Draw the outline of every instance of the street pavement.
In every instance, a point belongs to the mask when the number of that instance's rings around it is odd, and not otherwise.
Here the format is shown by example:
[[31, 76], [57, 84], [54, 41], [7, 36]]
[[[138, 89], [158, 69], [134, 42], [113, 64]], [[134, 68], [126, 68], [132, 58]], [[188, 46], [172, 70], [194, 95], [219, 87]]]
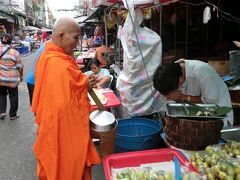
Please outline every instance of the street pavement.
[[[34, 123], [34, 116], [30, 111], [29, 98], [27, 88], [25, 81], [26, 74], [27, 74], [35, 57], [36, 53], [32, 53], [28, 55], [23, 57], [24, 71], [24, 81], [20, 83], [19, 88], [19, 106], [18, 115], [20, 115], [19, 119], [9, 121], [9, 114], [4, 120], [0, 120], [0, 180], [36, 180], [36, 160], [33, 151], [32, 147], [35, 140], [36, 135], [37, 127]], [[104, 172], [102, 165], [98, 165], [93, 168], [93, 180], [105, 180]], [[8, 104], [7, 113], [9, 110], [9, 100]]]

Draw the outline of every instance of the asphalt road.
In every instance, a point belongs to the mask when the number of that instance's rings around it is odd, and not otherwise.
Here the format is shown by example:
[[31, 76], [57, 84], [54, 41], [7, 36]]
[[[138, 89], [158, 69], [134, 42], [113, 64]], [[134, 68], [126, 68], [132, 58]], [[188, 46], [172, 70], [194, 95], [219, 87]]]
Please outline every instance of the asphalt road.
[[[0, 120], [0, 180], [36, 180], [36, 162], [32, 147], [35, 140], [37, 127], [34, 123], [34, 116], [30, 111], [29, 98], [26, 84], [24, 81], [19, 84], [19, 106], [18, 115], [20, 115], [19, 119], [12, 121], [9, 120], [9, 116], [6, 117], [5, 120]], [[34, 59], [36, 52], [29, 55], [24, 57], [23, 56], [24, 70], [24, 79], [29, 70]], [[105, 178], [103, 169], [102, 165], [94, 166], [92, 175], [94, 180], [104, 180]], [[9, 108], [9, 101], [8, 103], [8, 110]]]

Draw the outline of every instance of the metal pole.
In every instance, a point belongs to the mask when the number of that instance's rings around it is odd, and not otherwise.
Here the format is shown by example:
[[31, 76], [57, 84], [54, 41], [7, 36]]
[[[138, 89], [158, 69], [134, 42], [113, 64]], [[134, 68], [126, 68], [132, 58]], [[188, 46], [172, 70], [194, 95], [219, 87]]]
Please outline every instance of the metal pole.
[[186, 51], [186, 56], [185, 56], [187, 59], [188, 55], [188, 5], [186, 5], [186, 43], [185, 47]]
[[160, 2], [160, 32], [159, 33], [161, 38], [162, 34], [162, 13], [163, 7], [162, 9], [162, 4]]
[[[108, 37], [107, 33], [108, 35], [107, 28], [107, 16], [106, 9], [104, 9], [104, 14], [105, 28], [105, 42], [106, 48], [106, 52], [108, 52]], [[104, 55], [105, 57], [106, 59], [106, 55]]]
[[[116, 65], [116, 60], [119, 60], [119, 66], [120, 68], [121, 60], [121, 55], [120, 51], [121, 53], [120, 39], [119, 41], [117, 34], [118, 36], [119, 27], [120, 23], [119, 14], [117, 16], [117, 32], [116, 37], [116, 41], [115, 45], [116, 43], [116, 48], [115, 53], [116, 51], [115, 56], [115, 63]], [[118, 4], [118, 11], [119, 13], [121, 9], [120, 4], [119, 2]]]
[[[177, 44], [177, 32], [176, 34], [177, 28], [177, 23], [175, 23], [175, 26], [174, 31], [175, 29], [174, 34], [175, 39], [174, 46], [174, 51], [176, 57], [176, 50], [177, 46], [176, 48]], [[175, 8], [175, 15], [177, 15], [177, 8]]]

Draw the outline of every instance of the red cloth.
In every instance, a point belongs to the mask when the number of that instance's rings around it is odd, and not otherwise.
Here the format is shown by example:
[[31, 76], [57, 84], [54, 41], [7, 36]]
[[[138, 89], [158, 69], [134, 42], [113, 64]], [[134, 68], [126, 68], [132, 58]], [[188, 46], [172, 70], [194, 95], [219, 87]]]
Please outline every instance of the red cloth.
[[45, 42], [47, 40], [48, 34], [44, 31], [43, 30], [42, 37], [42, 42]]

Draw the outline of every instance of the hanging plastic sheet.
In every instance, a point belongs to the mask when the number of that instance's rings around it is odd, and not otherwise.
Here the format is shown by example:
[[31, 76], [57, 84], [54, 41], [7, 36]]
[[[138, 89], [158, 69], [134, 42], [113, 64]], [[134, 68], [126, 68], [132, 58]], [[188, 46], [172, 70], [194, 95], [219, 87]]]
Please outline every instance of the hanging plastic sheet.
[[134, 4], [133, 0], [128, 0], [123, 2], [129, 12], [124, 25], [119, 32], [118, 36], [121, 40], [124, 52], [123, 57], [124, 60], [123, 65], [123, 69], [121, 72], [117, 82], [117, 87], [120, 93], [122, 104], [124, 107], [128, 109], [129, 113], [133, 116], [148, 115], [159, 111], [162, 106], [163, 108], [164, 102], [163, 97], [160, 97], [160, 94], [153, 88], [152, 77], [154, 72], [158, 65], [162, 63], [162, 44], [161, 39], [159, 35], [153, 31], [145, 27], [141, 27], [140, 25], [143, 19], [143, 15], [140, 10], [134, 10]]

